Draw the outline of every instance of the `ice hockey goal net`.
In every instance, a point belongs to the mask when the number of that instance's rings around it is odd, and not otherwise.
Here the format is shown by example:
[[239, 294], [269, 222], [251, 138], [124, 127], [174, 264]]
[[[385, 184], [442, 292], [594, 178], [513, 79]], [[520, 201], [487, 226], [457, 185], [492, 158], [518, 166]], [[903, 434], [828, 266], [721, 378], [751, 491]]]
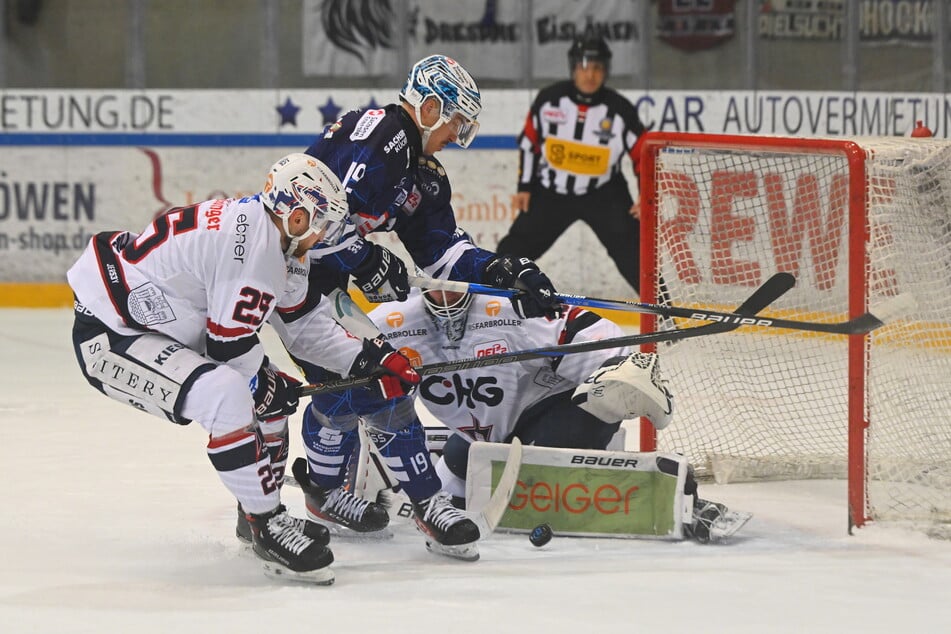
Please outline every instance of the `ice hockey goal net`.
[[[902, 520], [948, 526], [951, 514], [951, 142], [927, 138], [816, 139], [665, 133], [646, 134], [641, 161], [642, 231], [642, 300], [656, 303], [661, 279], [675, 305], [732, 310], [773, 272], [794, 273], [798, 285], [762, 314], [800, 320], [837, 322], [853, 317], [898, 294], [917, 304], [868, 336], [837, 336], [759, 328], [683, 341], [660, 349], [662, 368], [675, 393], [675, 422], [656, 437], [657, 449], [683, 452], [698, 470], [722, 482], [764, 479], [849, 478], [849, 526], [872, 520]], [[642, 428], [642, 449], [652, 449], [653, 431]], [[642, 331], [655, 328], [654, 317], [642, 316]]]

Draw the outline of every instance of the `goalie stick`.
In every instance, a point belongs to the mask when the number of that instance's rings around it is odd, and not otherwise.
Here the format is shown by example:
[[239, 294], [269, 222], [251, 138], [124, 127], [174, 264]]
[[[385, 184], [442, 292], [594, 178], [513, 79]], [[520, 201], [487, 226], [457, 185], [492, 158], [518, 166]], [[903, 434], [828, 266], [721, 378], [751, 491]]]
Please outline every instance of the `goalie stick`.
[[[865, 334], [883, 326], [884, 320], [896, 313], [905, 312], [914, 301], [910, 296], [900, 295], [883, 302], [876, 310], [878, 315], [868, 312], [849, 320], [836, 323], [826, 323], [776, 318], [756, 317], [741, 314], [739, 310], [731, 313], [708, 310], [698, 310], [675, 306], [596, 298], [570, 294], [555, 294], [556, 298], [562, 303], [570, 305], [652, 314], [670, 318], [674, 317], [708, 321], [739, 326], [755, 326], [846, 335]], [[421, 288], [466, 293], [471, 293], [510, 298], [521, 291], [509, 288], [499, 288], [474, 283], [410, 276], [411, 285]], [[789, 275], [781, 273], [776, 275]]]
[[[562, 356], [568, 354], [586, 352], [610, 348], [680, 340], [700, 336], [725, 333], [736, 329], [745, 324], [734, 321], [713, 323], [706, 325], [667, 331], [637, 334], [613, 338], [508, 352], [482, 357], [432, 363], [415, 368], [421, 376], [498, 365], [537, 358]], [[794, 286], [795, 278], [789, 273], [777, 273], [770, 278], [751, 295], [736, 311], [738, 317], [751, 318]], [[378, 379], [378, 375], [364, 377], [350, 377], [327, 383], [319, 383], [300, 386], [297, 393], [301, 397], [344, 390], [369, 384]]]

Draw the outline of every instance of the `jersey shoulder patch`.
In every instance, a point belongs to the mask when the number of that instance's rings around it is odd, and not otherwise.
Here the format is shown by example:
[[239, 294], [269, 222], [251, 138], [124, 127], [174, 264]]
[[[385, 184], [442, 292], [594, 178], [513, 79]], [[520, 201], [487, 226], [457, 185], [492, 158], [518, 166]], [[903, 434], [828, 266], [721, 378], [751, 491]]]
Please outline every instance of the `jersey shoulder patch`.
[[371, 109], [364, 112], [355, 125], [349, 137], [351, 141], [366, 140], [384, 118], [386, 113], [384, 109]]

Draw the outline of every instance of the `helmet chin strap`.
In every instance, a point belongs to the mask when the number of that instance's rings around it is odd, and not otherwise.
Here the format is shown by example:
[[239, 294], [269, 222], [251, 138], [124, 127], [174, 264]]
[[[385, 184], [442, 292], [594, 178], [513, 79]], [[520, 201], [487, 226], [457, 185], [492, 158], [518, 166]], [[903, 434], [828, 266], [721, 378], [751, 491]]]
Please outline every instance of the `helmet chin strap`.
[[444, 122], [440, 112], [436, 122], [431, 126], [426, 126], [423, 122], [421, 109], [421, 105], [414, 106], [414, 110], [416, 117], [416, 122], [421, 132], [421, 138], [422, 148], [424, 152], [431, 134], [442, 125]]

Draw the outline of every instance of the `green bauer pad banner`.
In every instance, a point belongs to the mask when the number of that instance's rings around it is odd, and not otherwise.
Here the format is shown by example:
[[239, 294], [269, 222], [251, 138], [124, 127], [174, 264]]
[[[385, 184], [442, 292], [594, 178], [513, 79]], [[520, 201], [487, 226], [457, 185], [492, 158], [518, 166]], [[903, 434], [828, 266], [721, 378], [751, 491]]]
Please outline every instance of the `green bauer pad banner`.
[[[561, 449], [525, 446], [515, 490], [496, 530], [528, 533], [539, 524], [548, 523], [556, 535], [665, 538], [683, 539], [682, 525], [685, 514], [683, 489], [688, 464], [682, 456], [673, 454]], [[508, 446], [503, 444], [476, 442], [471, 446], [467, 479], [467, 506], [479, 509], [496, 487], [504, 467]]]

